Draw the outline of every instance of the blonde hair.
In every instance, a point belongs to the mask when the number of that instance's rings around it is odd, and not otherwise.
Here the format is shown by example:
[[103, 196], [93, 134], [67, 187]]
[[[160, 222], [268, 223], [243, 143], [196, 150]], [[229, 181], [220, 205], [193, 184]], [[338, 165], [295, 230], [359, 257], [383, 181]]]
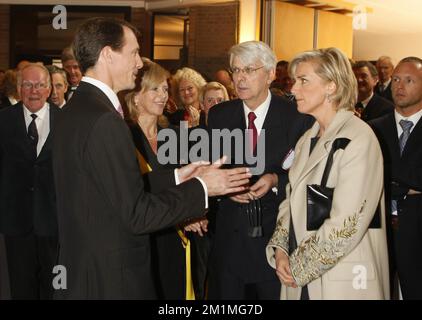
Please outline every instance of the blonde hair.
[[206, 83], [205, 79], [196, 71], [187, 67], [181, 68], [183, 69], [178, 69], [176, 73], [172, 77], [171, 83], [172, 97], [175, 99], [178, 106], [183, 106], [180, 98], [179, 89], [179, 85], [182, 80], [186, 80], [191, 82], [197, 89], [200, 94], [201, 90]]
[[353, 111], [357, 100], [357, 81], [352, 70], [351, 64], [346, 56], [338, 48], [328, 48], [316, 50], [306, 51], [295, 56], [289, 67], [289, 72], [292, 78], [298, 65], [303, 62], [309, 62], [313, 64], [315, 73], [321, 78], [327, 82], [333, 82], [336, 86], [336, 92], [329, 97], [337, 106], [337, 110], [343, 109]]
[[212, 82], [207, 83], [202, 89], [200, 92], [200, 100], [203, 104], [204, 102], [205, 95], [208, 91], [213, 90], [220, 90], [223, 92], [224, 100], [224, 101], [228, 101], [229, 99], [228, 93], [227, 90], [224, 85], [216, 81], [212, 81]]
[[[132, 121], [136, 122], [138, 121], [139, 113], [138, 107], [135, 104], [134, 99], [137, 93], [142, 92], [142, 93], [153, 88], [157, 86], [164, 81], [168, 79], [170, 75], [169, 72], [156, 63], [151, 61], [147, 58], [142, 57], [143, 67], [138, 73], [135, 81], [135, 85], [134, 89], [130, 90], [125, 96], [125, 101], [129, 112], [129, 116]], [[166, 122], [161, 118], [165, 116], [159, 116], [158, 122], [160, 126], [168, 126], [168, 122]]]

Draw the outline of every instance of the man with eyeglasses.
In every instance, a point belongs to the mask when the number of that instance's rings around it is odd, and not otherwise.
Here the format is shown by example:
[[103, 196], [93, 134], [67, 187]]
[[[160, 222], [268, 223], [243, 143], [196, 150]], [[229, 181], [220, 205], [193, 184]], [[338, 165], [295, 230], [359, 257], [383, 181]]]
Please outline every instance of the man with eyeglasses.
[[18, 75], [17, 84], [21, 94], [21, 102], [5, 109], [0, 112], [0, 232], [4, 234], [12, 299], [50, 299], [52, 295], [52, 271], [57, 252], [57, 224], [52, 166], [51, 139], [50, 132], [54, 125], [56, 113], [60, 110], [55, 106], [47, 102], [51, 89], [49, 72], [44, 66], [36, 64], [27, 64]]
[[[249, 41], [234, 46], [229, 50], [231, 68], [235, 89], [239, 99], [221, 103], [210, 110], [208, 120], [209, 129], [228, 129], [232, 132], [237, 129], [249, 129], [251, 134], [244, 144], [244, 162], [240, 163], [233, 158], [235, 151], [239, 146], [235, 139], [231, 139], [232, 158], [230, 163], [234, 166], [243, 166], [248, 163], [246, 153], [254, 154], [258, 157], [265, 157], [265, 168], [263, 173], [253, 177], [249, 190], [222, 198], [217, 212], [214, 247], [211, 254], [209, 289], [208, 298], [213, 299], [279, 299], [281, 286], [272, 268], [268, 265], [265, 254], [265, 248], [274, 230], [279, 204], [285, 197], [285, 188], [287, 181], [287, 170], [291, 161], [291, 151], [299, 138], [311, 124], [311, 119], [298, 113], [294, 104], [281, 97], [273, 95], [269, 92], [270, 85], [274, 79], [277, 60], [273, 52], [264, 42]], [[259, 143], [264, 143], [264, 154], [257, 153]]]

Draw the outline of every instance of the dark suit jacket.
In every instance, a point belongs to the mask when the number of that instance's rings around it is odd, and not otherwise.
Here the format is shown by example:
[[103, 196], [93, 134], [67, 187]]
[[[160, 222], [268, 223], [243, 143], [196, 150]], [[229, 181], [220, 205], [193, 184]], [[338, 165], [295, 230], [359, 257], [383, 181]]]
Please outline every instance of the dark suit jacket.
[[0, 111], [0, 232], [12, 236], [24, 235], [32, 231], [37, 235], [46, 236], [52, 236], [57, 235], [57, 225], [54, 183], [52, 170], [51, 145], [51, 133], [54, 127], [56, 116], [59, 110], [55, 105], [50, 104], [50, 133], [37, 159], [31, 148], [24, 117], [22, 102]]
[[392, 90], [391, 87], [392, 81], [391, 81], [388, 86], [385, 90], [381, 92], [380, 89], [380, 85], [379, 81], [375, 87], [374, 92], [380, 96], [390, 101], [391, 102], [393, 102], [392, 94]]
[[7, 96], [0, 95], [0, 109], [2, 109], [12, 105], [10, 101]]
[[375, 120], [370, 123], [378, 137], [383, 153], [385, 165], [385, 188], [386, 192], [387, 208], [390, 208], [391, 199], [398, 200], [398, 215], [399, 221], [395, 246], [396, 250], [397, 263], [403, 296], [405, 298], [416, 298], [421, 299], [420, 287], [422, 284], [422, 275], [419, 273], [422, 268], [422, 221], [421, 217], [422, 209], [422, 195], [407, 195], [410, 188], [422, 192], [422, 121], [419, 120], [408, 139], [401, 157], [400, 155], [399, 140], [395, 121], [394, 112]]
[[386, 99], [377, 95], [375, 92], [373, 96], [370, 100], [367, 105], [364, 109], [361, 116], [361, 119], [367, 122], [392, 112], [394, 111], [394, 107], [393, 103]]
[[[268, 264], [265, 257], [265, 248], [274, 230], [280, 202], [285, 198], [285, 189], [288, 179], [287, 171], [283, 170], [281, 166], [284, 158], [295, 145], [300, 136], [313, 124], [313, 118], [298, 113], [296, 105], [278, 96], [273, 95], [262, 129], [265, 129], [265, 169], [263, 174], [270, 173], [275, 173], [279, 176], [278, 195], [271, 191], [261, 198], [263, 212], [262, 216], [263, 238], [250, 238], [247, 234], [249, 224], [245, 213], [240, 204], [227, 198], [221, 200], [217, 214], [216, 234], [214, 248], [212, 255], [212, 263], [217, 273], [223, 269], [230, 272], [248, 282], [258, 282], [272, 280], [277, 280], [274, 270]], [[209, 129], [240, 129], [244, 132], [246, 124], [242, 100], [233, 100], [214, 106], [210, 111], [208, 119]], [[234, 140], [232, 140], [232, 157], [234, 152]], [[244, 166], [244, 162], [235, 166]], [[254, 177], [256, 181], [260, 177]], [[235, 163], [233, 158], [231, 163]]]
[[149, 233], [180, 222], [189, 217], [204, 215], [204, 191], [199, 181], [195, 179], [174, 187], [174, 171], [158, 171], [156, 177], [151, 178], [152, 188], [171, 187], [164, 192], [156, 195], [146, 193], [136, 157], [135, 149], [129, 129], [104, 93], [93, 85], [82, 81], [72, 98], [63, 109], [58, 120], [53, 147], [53, 163], [57, 196], [60, 250], [59, 255], [59, 263], [67, 268], [67, 289], [57, 293], [57, 298], [130, 299], [150, 299], [155, 297], [150, 261], [150, 242]]

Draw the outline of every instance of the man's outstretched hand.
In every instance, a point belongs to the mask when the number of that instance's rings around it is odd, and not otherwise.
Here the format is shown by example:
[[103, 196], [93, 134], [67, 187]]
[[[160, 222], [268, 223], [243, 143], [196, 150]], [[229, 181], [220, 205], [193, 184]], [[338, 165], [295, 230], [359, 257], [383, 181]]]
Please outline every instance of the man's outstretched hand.
[[177, 171], [180, 182], [186, 181], [194, 177], [199, 177], [206, 184], [208, 191], [208, 196], [216, 196], [245, 191], [248, 187], [249, 179], [252, 176], [248, 168], [220, 169], [228, 157], [224, 156], [213, 164], [203, 161], [192, 163], [179, 169]]

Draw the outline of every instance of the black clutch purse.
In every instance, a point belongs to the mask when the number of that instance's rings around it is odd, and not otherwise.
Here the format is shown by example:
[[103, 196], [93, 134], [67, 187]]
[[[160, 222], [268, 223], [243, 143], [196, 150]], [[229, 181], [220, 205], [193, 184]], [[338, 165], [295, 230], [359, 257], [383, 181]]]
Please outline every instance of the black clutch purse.
[[334, 153], [339, 149], [345, 149], [351, 140], [347, 138], [338, 138], [334, 140], [331, 148], [324, 171], [321, 183], [320, 185], [315, 184], [311, 185], [307, 185], [307, 230], [310, 231], [318, 230], [323, 223], [330, 215], [334, 188], [330, 188], [326, 186], [331, 168], [332, 166]]

